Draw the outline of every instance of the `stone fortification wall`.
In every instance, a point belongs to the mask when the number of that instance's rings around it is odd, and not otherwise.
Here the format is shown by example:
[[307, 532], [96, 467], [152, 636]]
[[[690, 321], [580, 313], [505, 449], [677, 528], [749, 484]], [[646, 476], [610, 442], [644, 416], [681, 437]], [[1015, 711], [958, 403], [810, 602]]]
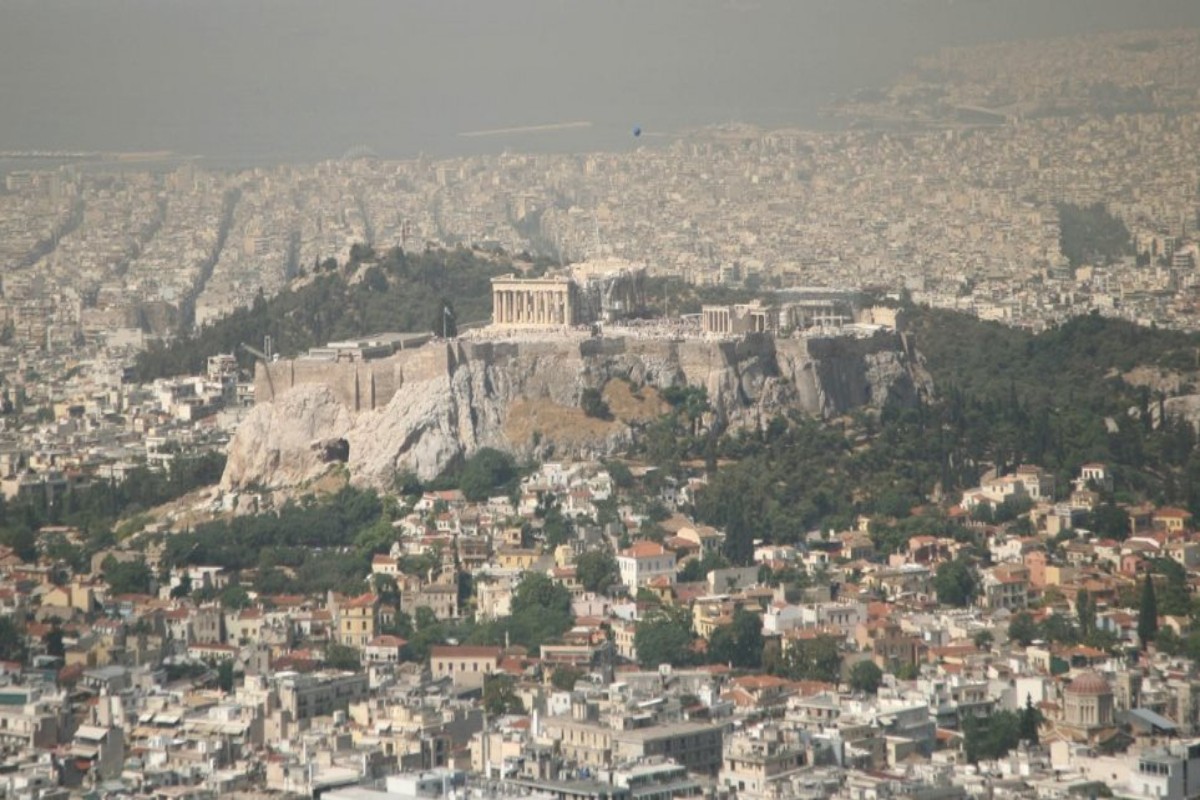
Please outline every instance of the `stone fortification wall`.
[[[606, 337], [567, 341], [543, 340], [434, 343], [375, 361], [345, 362], [287, 360], [257, 365], [255, 380], [257, 402], [269, 402], [296, 386], [323, 386], [351, 412], [375, 411], [386, 407], [407, 382], [423, 382], [450, 375], [460, 365], [485, 365], [502, 371], [524, 362], [544, 368], [530, 371], [528, 389], [566, 404], [577, 402], [577, 392], [616, 376], [640, 385], [668, 386], [679, 384], [709, 387], [711, 399], [720, 401], [724, 390], [737, 388], [724, 379], [736, 376], [737, 382], [781, 378], [795, 387], [797, 405], [809, 413], [836, 414], [855, 407], [883, 402], [877, 391], [908, 368], [909, 358], [899, 334], [887, 330], [870, 337], [841, 336], [776, 339], [766, 334], [724, 340]], [[879, 374], [890, 362], [896, 369], [893, 375]]]
[[426, 380], [447, 371], [450, 355], [445, 344], [430, 344], [411, 350], [403, 350], [388, 358], [362, 362], [303, 360], [282, 360], [268, 364], [258, 361], [255, 371], [255, 395], [257, 403], [271, 402], [297, 386], [324, 386], [348, 409], [354, 412], [377, 410], [387, 405], [406, 380]]
[[[520, 361], [555, 362], [564, 368], [572, 366], [586, 373], [623, 369], [626, 377], [636, 383], [664, 386], [680, 382], [702, 386], [713, 372], [758, 359], [771, 359], [775, 344], [769, 336], [754, 336], [741, 340], [708, 341], [699, 339], [681, 341], [616, 337], [590, 338], [577, 340], [481, 341], [441, 342], [399, 352], [384, 359], [356, 362], [343, 361], [287, 360], [256, 364], [255, 387], [257, 403], [270, 402], [297, 386], [316, 385], [326, 387], [349, 411], [373, 411], [386, 406], [405, 383], [426, 381], [450, 373], [459, 365], [471, 363], [503, 368]], [[784, 341], [783, 346], [798, 344], [801, 353], [810, 343]]]

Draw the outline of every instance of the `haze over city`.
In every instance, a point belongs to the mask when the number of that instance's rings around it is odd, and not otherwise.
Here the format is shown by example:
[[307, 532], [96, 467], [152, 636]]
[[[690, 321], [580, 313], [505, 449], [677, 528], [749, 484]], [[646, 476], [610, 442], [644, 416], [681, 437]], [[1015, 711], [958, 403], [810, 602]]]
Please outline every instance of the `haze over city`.
[[[582, 3], [527, 0], [500, 2], [359, 0], [339, 4], [301, 0], [179, 2], [116, 0], [101, 3], [11, 0], [0, 13], [0, 150], [164, 150], [228, 160], [329, 158], [361, 144], [387, 158], [517, 150], [619, 150], [632, 147], [630, 129], [639, 124], [649, 134], [674, 134], [687, 127], [733, 120], [763, 125], [828, 126], [820, 111], [834, 99], [858, 88], [882, 85], [916, 57], [945, 45], [1132, 28], [1168, 28], [1200, 23], [1200, 4], [1181, 0], [669, 0]], [[464, 132], [578, 122], [591, 126], [531, 134], [466, 138]]]
[[42, 0], [0, 0], [0, 799], [36, 800], [1200, 800], [1200, 2], [1196, 0]]

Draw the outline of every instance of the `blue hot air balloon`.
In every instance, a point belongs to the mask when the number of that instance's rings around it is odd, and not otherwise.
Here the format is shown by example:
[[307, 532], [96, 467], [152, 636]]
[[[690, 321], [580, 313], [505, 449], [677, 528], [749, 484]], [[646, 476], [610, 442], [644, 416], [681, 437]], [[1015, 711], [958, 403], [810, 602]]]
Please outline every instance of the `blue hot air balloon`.
[[632, 130], [634, 137], [640, 137], [642, 130], [640, 126], [634, 126]]

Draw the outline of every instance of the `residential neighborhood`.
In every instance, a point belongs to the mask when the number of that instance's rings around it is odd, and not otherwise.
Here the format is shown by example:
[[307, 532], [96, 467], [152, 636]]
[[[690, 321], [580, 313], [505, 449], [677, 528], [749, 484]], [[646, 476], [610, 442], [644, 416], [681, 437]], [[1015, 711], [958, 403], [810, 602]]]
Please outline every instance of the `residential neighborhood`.
[[[371, 558], [371, 573], [357, 594], [269, 595], [223, 567], [162, 567], [162, 545], [141, 547], [139, 532], [78, 571], [45, 555], [26, 563], [9, 549], [0, 555], [0, 596], [8, 612], [30, 620], [4, 651], [25, 656], [4, 665], [0, 726], [6, 751], [2, 786], [12, 796], [214, 797], [246, 792], [369, 798], [441, 796], [478, 787], [513, 796], [539, 792], [576, 797], [856, 797], [867, 791], [892, 795], [1064, 797], [1108, 789], [1118, 795], [1187, 798], [1191, 737], [1200, 734], [1200, 676], [1176, 634], [1187, 622], [1168, 598], [1194, 594], [1195, 576], [1162, 565], [1194, 563], [1200, 544], [1188, 513], [1169, 508], [1128, 508], [1129, 530], [1107, 537], [1080, 527], [1062, 505], [1088, 512], [1088, 494], [1104, 490], [1105, 465], [1088, 464], [1064, 501], [1051, 476], [1031, 465], [988, 479], [950, 510], [986, 545], [987, 558], [965, 561], [963, 543], [936, 535], [915, 535], [885, 558], [872, 551], [866, 518], [857, 530], [812, 533], [796, 545], [759, 545], [751, 567], [717, 566], [723, 532], [695, 522], [662, 502], [683, 487], [642, 494], [651, 482], [599, 462], [546, 463], [522, 480], [516, 495], [469, 502], [459, 490], [425, 492], [396, 513], [388, 547]], [[422, 640], [422, 629], [465, 619], [510, 620], [534, 577], [569, 597], [568, 628], [538, 647]], [[111, 572], [121, 560], [144, 559], [153, 576], [150, 592], [116, 592]], [[682, 621], [687, 651], [650, 658], [660, 626]], [[994, 753], [986, 720], [1019, 719], [1021, 736]], [[569, 535], [547, 535], [547, 506], [570, 512]], [[1160, 597], [1153, 640], [1145, 641], [1144, 589]], [[973, 586], [956, 598], [951, 566], [963, 566]], [[711, 657], [731, 630], [740, 639], [730, 658]], [[1018, 511], [1008, 522], [984, 522], [984, 509]], [[587, 555], [606, 554], [608, 571], [597, 578]]]

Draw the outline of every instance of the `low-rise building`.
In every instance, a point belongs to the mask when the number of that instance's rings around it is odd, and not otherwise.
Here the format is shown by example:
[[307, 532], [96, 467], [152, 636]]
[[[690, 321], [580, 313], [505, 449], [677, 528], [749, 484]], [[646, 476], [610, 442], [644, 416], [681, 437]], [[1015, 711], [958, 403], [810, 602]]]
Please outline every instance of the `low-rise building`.
[[657, 578], [666, 578], [671, 584], [675, 581], [676, 565], [675, 554], [667, 550], [660, 544], [650, 541], [638, 541], [618, 554], [617, 559], [620, 578], [623, 584], [634, 591]]
[[492, 646], [469, 646], [444, 645], [432, 647], [430, 657], [431, 674], [436, 679], [449, 677], [455, 686], [461, 688], [482, 688], [485, 677], [497, 671], [500, 663], [501, 648]]

